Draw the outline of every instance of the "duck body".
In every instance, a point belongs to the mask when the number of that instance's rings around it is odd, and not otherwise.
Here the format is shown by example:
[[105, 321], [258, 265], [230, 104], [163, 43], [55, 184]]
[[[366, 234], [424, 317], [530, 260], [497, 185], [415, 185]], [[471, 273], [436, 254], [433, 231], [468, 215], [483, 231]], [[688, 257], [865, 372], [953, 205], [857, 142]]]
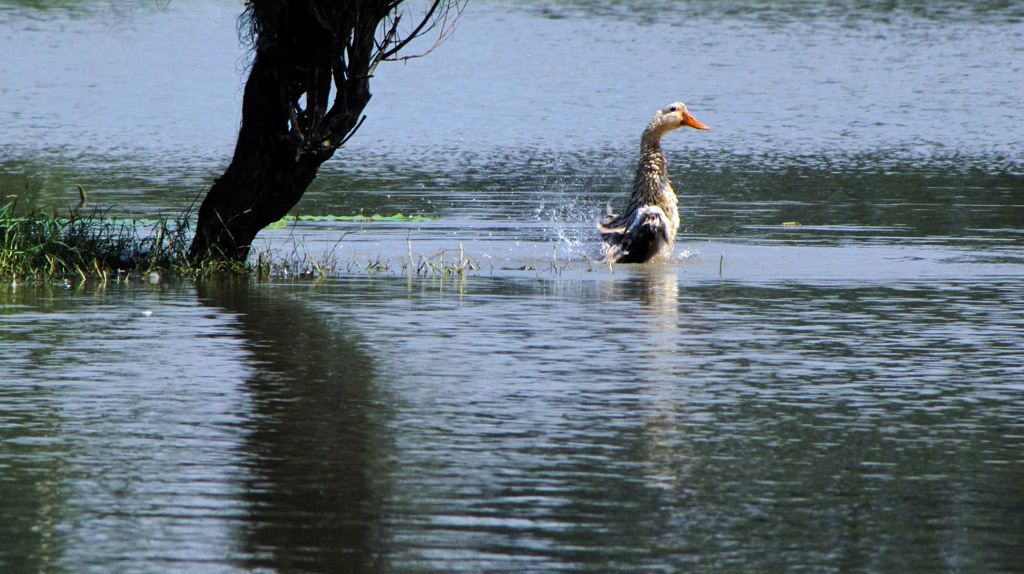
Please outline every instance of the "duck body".
[[701, 129], [709, 128], [691, 116], [682, 102], [674, 102], [656, 113], [641, 136], [641, 151], [628, 205], [625, 211], [618, 215], [610, 213], [598, 225], [603, 243], [601, 260], [616, 263], [641, 263], [656, 259], [670, 258], [679, 224], [678, 201], [669, 181], [666, 161], [660, 145], [661, 137], [669, 131], [685, 126]]

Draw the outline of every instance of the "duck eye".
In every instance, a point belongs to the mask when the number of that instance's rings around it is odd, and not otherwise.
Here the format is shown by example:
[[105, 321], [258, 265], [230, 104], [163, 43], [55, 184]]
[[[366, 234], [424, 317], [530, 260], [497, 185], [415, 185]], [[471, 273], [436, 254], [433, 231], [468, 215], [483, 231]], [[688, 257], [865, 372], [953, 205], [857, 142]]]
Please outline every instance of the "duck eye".
[[678, 111], [678, 108], [675, 106], [669, 106], [668, 110], [670, 111], [668, 112], [674, 112]]

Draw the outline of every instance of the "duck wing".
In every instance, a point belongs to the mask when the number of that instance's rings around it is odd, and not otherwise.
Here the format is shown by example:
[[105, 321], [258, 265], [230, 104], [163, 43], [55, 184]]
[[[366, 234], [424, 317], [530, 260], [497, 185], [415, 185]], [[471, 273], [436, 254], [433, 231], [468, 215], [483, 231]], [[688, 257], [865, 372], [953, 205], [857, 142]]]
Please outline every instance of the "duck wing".
[[641, 263], [646, 262], [658, 256], [666, 256], [670, 254], [673, 238], [669, 236], [672, 227], [668, 217], [659, 206], [645, 206], [638, 210], [628, 227], [611, 229], [604, 238], [608, 244], [604, 250], [604, 260], [622, 263]]
[[628, 226], [626, 218], [621, 215], [616, 214], [613, 210], [610, 201], [606, 203], [606, 212], [601, 221], [597, 222], [597, 225], [602, 234], [620, 234], [624, 232]]

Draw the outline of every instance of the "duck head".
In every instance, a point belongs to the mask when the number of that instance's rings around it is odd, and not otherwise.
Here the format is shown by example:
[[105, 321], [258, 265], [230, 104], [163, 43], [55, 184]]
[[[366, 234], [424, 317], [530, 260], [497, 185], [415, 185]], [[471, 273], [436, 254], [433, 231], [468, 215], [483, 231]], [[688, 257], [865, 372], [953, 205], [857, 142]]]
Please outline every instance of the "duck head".
[[659, 135], [671, 130], [686, 126], [697, 129], [706, 130], [710, 128], [692, 116], [687, 109], [685, 104], [681, 102], [674, 102], [667, 105], [662, 109], [656, 112], [647, 127], [647, 131]]

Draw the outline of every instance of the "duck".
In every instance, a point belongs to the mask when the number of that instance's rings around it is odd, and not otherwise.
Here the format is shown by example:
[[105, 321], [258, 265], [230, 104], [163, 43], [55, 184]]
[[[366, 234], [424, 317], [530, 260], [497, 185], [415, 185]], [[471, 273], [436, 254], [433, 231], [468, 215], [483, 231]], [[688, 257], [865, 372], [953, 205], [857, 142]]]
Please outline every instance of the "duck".
[[683, 126], [703, 130], [710, 128], [696, 119], [682, 102], [672, 102], [656, 112], [642, 133], [640, 156], [627, 209], [621, 214], [613, 214], [609, 204], [607, 216], [598, 225], [602, 241], [601, 260], [610, 263], [643, 263], [657, 259], [670, 258], [679, 224], [678, 201], [669, 181], [666, 161], [660, 145], [662, 135]]

